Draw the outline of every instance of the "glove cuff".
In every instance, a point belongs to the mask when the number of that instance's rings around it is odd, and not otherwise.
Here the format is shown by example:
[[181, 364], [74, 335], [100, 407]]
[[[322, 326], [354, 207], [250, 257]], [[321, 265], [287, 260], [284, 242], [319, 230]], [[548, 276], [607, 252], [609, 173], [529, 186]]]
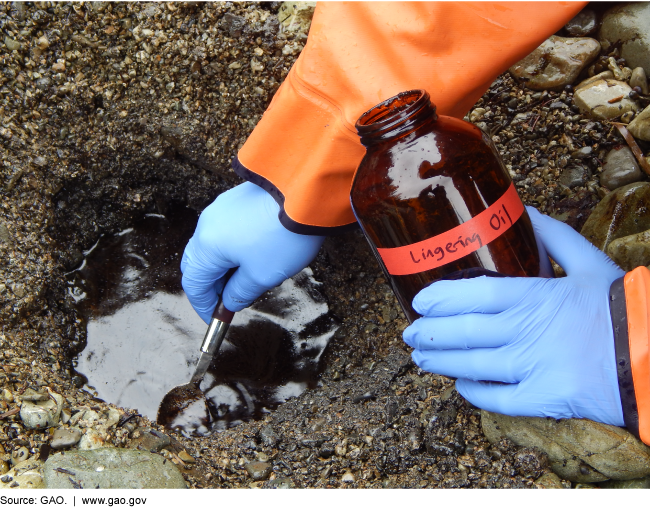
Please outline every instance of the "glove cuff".
[[609, 299], [614, 338], [618, 382], [625, 426], [632, 433], [639, 437], [639, 419], [630, 356], [627, 307], [626, 303], [624, 277], [621, 277], [613, 282], [610, 288]]

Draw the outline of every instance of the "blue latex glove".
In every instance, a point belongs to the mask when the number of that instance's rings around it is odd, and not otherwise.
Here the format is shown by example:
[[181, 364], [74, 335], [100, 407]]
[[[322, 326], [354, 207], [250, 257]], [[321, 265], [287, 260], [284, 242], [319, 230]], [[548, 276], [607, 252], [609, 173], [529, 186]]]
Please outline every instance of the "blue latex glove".
[[457, 378], [456, 387], [461, 395], [477, 407], [507, 415], [564, 418], [584, 418], [619, 426], [624, 424], [617, 378], [613, 332], [609, 309], [609, 289], [612, 282], [625, 274], [609, 258], [567, 225], [543, 215], [529, 207], [528, 211], [537, 235], [552, 258], [565, 269], [568, 277], [555, 279], [533, 278], [502, 278], [480, 277], [473, 279], [437, 282], [422, 290], [413, 300], [413, 308], [423, 316], [405, 330], [404, 341], [416, 350], [412, 354], [415, 363], [424, 370]]
[[[302, 270], [315, 258], [325, 237], [296, 234], [287, 230], [280, 222], [278, 216], [279, 206], [266, 191], [250, 182], [246, 182], [220, 195], [201, 214], [194, 234], [185, 249], [181, 263], [183, 288], [194, 309], [207, 324], [223, 288], [224, 305], [230, 310], [236, 312], [248, 306], [266, 291], [280, 284]], [[238, 267], [224, 288], [222, 278], [230, 268]]]

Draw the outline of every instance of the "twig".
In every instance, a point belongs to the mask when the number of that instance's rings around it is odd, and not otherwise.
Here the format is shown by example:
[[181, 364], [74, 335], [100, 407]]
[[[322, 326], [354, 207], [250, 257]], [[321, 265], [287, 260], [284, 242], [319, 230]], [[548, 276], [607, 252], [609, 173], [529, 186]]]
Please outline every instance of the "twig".
[[620, 123], [616, 122], [611, 122], [619, 131], [629, 146], [643, 170], [646, 174], [650, 175], [650, 165], [646, 159], [645, 159], [641, 150], [634, 138], [629, 132], [625, 124]]
[[0, 414], [0, 420], [3, 419], [4, 419], [19, 413], [21, 408], [17, 407], [13, 409], [4, 413]]

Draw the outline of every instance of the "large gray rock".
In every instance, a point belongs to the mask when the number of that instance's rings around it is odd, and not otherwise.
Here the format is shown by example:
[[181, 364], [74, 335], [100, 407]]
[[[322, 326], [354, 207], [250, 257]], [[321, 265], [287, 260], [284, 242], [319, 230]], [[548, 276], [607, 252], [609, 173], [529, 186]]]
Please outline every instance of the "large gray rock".
[[93, 489], [100, 488], [104, 489], [179, 488], [187, 488], [184, 479], [173, 463], [156, 454], [136, 450], [113, 448], [103, 448], [90, 451], [74, 451], [52, 455], [45, 464], [43, 475], [46, 488], [60, 488], [67, 489], [76, 488]]
[[616, 239], [609, 244], [606, 251], [610, 258], [616, 262], [620, 267], [627, 271], [632, 270], [637, 267], [650, 265], [650, 231], [645, 231], [640, 233]]
[[511, 67], [510, 72], [514, 78], [523, 83], [529, 88], [535, 90], [559, 90], [575, 81], [582, 70], [593, 61], [600, 51], [600, 44], [595, 39], [587, 38], [566, 38], [555, 36], [551, 36], [529, 55]]
[[616, 239], [642, 232], [650, 229], [650, 183], [640, 182], [621, 187], [606, 195], [594, 209], [581, 230], [581, 234], [599, 249], [605, 251], [610, 243]]
[[603, 171], [600, 177], [601, 185], [611, 190], [614, 190], [625, 185], [639, 181], [643, 178], [643, 174], [632, 151], [626, 146], [621, 146], [612, 150], [606, 155], [603, 167]]
[[636, 112], [639, 109], [636, 103], [628, 98], [628, 95], [632, 90], [628, 84], [621, 81], [610, 79], [603, 79], [591, 83], [576, 90], [574, 94], [574, 103], [579, 107], [580, 111], [597, 119], [606, 120], [612, 119], [620, 116], [630, 111]]
[[650, 74], [650, 28], [650, 3], [646, 2], [628, 3], [614, 7], [607, 12], [603, 18], [599, 34], [599, 39], [604, 49], [609, 52], [610, 46], [619, 46], [621, 55], [631, 68], [642, 66], [646, 73]]
[[641, 139], [646, 141], [650, 141], [650, 106], [648, 106], [639, 114], [630, 123], [627, 128], [632, 135], [636, 138]]
[[519, 446], [536, 447], [547, 454], [551, 462], [551, 468], [559, 477], [576, 482], [587, 483], [604, 481], [608, 479], [627, 480], [650, 476], [650, 449], [630, 433], [624, 429], [583, 419], [569, 419], [557, 420], [550, 418], [513, 417], [482, 411], [482, 429], [490, 443], [496, 443], [506, 437]]

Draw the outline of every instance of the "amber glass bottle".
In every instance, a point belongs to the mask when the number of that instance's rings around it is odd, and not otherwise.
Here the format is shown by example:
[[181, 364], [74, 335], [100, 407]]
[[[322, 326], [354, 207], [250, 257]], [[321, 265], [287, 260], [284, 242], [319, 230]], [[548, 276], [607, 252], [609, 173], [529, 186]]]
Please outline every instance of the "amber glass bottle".
[[465, 278], [483, 274], [515, 276], [538, 276], [540, 270], [539, 255], [530, 219], [492, 142], [480, 129], [471, 124], [454, 118], [438, 116], [426, 90], [414, 90], [402, 93], [377, 105], [359, 118], [356, 128], [367, 151], [356, 173], [351, 191], [351, 201], [354, 212], [410, 323], [420, 316], [411, 307], [412, 298], [425, 286], [442, 278]]

